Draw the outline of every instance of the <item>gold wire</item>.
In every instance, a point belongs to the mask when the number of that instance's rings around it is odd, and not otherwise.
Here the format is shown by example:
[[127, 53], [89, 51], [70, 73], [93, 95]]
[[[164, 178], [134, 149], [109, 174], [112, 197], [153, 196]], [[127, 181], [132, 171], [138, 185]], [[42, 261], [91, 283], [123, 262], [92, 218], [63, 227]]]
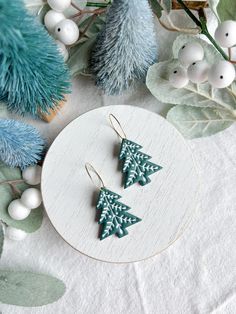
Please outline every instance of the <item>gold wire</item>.
[[[103, 181], [101, 177], [97, 171], [95, 169], [90, 163], [86, 163], [85, 166], [86, 171], [92, 182], [92, 183], [99, 188], [105, 188], [104, 182]], [[98, 187], [98, 186], [94, 181], [93, 176], [92, 178], [91, 172], [94, 172], [95, 174], [98, 178], [100, 182], [101, 186]]]
[[[118, 120], [113, 114], [109, 114], [109, 117], [110, 123], [112, 127], [117, 134], [121, 139], [125, 139], [127, 138], [125, 133], [122, 127], [120, 122]], [[115, 125], [116, 122], [118, 126], [118, 129]]]

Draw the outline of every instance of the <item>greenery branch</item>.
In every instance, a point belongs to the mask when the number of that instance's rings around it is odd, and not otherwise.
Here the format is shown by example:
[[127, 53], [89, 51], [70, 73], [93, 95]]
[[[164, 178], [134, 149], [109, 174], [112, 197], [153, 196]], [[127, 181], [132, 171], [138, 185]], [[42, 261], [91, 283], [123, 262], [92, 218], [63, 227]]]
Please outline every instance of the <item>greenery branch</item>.
[[18, 184], [23, 183], [24, 183], [24, 180], [23, 179], [19, 179], [17, 180], [10, 180], [0, 181], [0, 185], [4, 184], [8, 184], [10, 187], [15, 198], [16, 197], [20, 197], [18, 196], [22, 194], [22, 193], [17, 187]]
[[80, 34], [79, 40], [74, 44], [70, 46], [73, 47], [75, 46], [82, 41], [81, 40], [85, 35], [86, 37], [86, 33], [90, 27], [94, 22], [96, 19], [96, 17], [106, 12], [107, 7], [111, 4], [111, 1], [110, 1], [106, 3], [99, 3], [87, 2], [86, 6], [94, 7], [98, 7], [96, 9], [92, 10], [84, 9], [80, 9], [76, 4], [72, 2], [71, 4], [78, 12], [68, 18], [74, 19], [72, 18], [77, 18], [81, 19], [85, 14], [91, 14], [92, 16], [91, 20], [89, 22], [84, 29]]
[[77, 8], [79, 7], [74, 6], [72, 7], [76, 8], [79, 12], [69, 17], [72, 18], [79, 17], [85, 14], [89, 14], [96, 15], [96, 16], [105, 12], [106, 12], [106, 9], [102, 9], [100, 8], [92, 10], [84, 10]]
[[203, 8], [200, 8], [198, 11], [199, 15], [199, 19], [197, 18], [185, 4], [183, 1], [184, 0], [176, 0], [182, 7], [183, 9], [193, 21], [200, 29], [201, 30], [200, 33], [206, 36], [208, 39], [218, 51], [222, 56], [225, 60], [229, 60], [229, 58], [225, 52], [223, 50], [216, 42], [215, 40], [211, 35], [208, 30], [207, 25], [206, 19]]

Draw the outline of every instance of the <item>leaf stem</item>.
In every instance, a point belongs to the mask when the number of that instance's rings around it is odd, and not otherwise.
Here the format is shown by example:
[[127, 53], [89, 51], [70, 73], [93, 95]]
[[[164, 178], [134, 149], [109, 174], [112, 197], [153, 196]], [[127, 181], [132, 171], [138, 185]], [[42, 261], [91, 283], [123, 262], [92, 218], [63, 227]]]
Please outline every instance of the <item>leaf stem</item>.
[[202, 29], [202, 27], [201, 23], [191, 11], [185, 4], [182, 0], [177, 0], [177, 2], [181, 5], [184, 10], [194, 22], [196, 25]]
[[73, 7], [80, 12], [82, 11], [75, 3], [71, 2], [71, 6]]
[[9, 183], [11, 189], [14, 196], [14, 197], [19, 198], [17, 197], [21, 196], [22, 192], [14, 185], [15, 184]]
[[223, 57], [225, 60], [229, 60], [228, 56], [226, 54], [220, 46], [216, 43], [215, 39], [211, 36], [209, 32], [205, 21], [201, 21], [202, 25], [202, 31], [201, 33], [205, 35], [213, 45]]
[[22, 183], [25, 181], [23, 179], [19, 179], [17, 180], [10, 180], [0, 181], [0, 185], [3, 184], [17, 184]]
[[105, 8], [111, 4], [111, 1], [109, 1], [106, 3], [102, 3], [92, 2], [88, 1], [86, 5], [88, 7], [92, 7]]
[[169, 15], [166, 15], [166, 18], [169, 24], [170, 25], [168, 25], [161, 20], [162, 19], [157, 17], [157, 18], [162, 27], [169, 31], [178, 32], [180, 32], [188, 34], [192, 34], [194, 35], [199, 34], [200, 30], [199, 27], [191, 28], [180, 28], [175, 25], [174, 24], [171, 19]]
[[183, 1], [184, 0], [177, 0], [177, 1], [182, 7], [188, 15], [193, 21], [201, 30], [201, 33], [205, 35], [222, 56], [225, 60], [229, 60], [228, 56], [226, 54], [223, 50], [216, 42], [209, 32], [207, 26], [206, 20], [202, 10], [199, 10], [199, 13], [200, 19], [196, 18], [196, 17], [191, 11], [185, 4]]
[[73, 19], [71, 18], [79, 17], [85, 14], [89, 14], [96, 15], [96, 16], [101, 14], [105, 12], [107, 10], [105, 9], [97, 8], [99, 9], [89, 10], [81, 10], [77, 13], [69, 17], [69, 18]]
[[92, 17], [90, 21], [81, 33], [80, 35], [80, 39], [84, 37], [82, 36], [85, 36], [86, 33], [97, 17], [97, 14], [93, 14], [95, 15], [92, 15]]
[[8, 180], [2, 181], [1, 180], [0, 185], [3, 184], [8, 184], [10, 187], [14, 196], [17, 197], [19, 197], [22, 193], [16, 186], [17, 184], [25, 182], [24, 181], [23, 179], [19, 179], [17, 180]]
[[227, 89], [231, 94], [234, 98], [236, 101], [236, 93], [234, 93], [234, 91], [229, 87], [227, 87]]

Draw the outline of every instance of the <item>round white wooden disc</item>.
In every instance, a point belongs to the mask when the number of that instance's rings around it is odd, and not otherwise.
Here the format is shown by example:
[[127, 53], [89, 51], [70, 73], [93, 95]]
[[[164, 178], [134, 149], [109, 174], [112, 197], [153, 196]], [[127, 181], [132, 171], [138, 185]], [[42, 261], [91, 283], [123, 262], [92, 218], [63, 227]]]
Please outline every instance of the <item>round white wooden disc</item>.
[[[50, 220], [60, 235], [73, 247], [82, 253], [99, 260], [110, 262], [130, 262], [145, 259], [160, 252], [176, 240], [187, 226], [198, 203], [199, 182], [193, 158], [191, 152], [183, 138], [171, 124], [157, 114], [132, 106], [119, 105], [104, 107], [88, 112], [72, 122], [61, 132], [52, 145], [48, 152], [43, 166], [42, 179], [42, 192], [44, 204]], [[95, 208], [99, 190], [91, 181], [84, 168], [87, 162], [91, 163], [101, 176], [107, 188], [122, 196], [121, 202], [131, 207], [130, 213], [140, 217], [142, 221], [127, 228], [129, 234], [121, 239], [113, 235], [101, 241], [99, 239], [99, 226], [96, 219], [98, 212]], [[120, 140], [110, 125], [108, 116], [111, 112], [120, 122], [126, 134], [127, 138], [143, 146], [142, 152], [152, 156], [151, 161], [162, 166], [163, 169], [150, 176], [151, 182], [143, 187], [136, 183], [125, 190], [122, 186], [122, 178], [118, 158]]]

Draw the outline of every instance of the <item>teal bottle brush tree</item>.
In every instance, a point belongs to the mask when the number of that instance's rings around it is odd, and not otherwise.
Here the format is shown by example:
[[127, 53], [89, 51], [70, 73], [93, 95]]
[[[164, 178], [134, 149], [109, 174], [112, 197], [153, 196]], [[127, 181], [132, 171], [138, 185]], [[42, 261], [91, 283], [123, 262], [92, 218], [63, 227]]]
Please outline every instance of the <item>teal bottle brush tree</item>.
[[95, 77], [96, 83], [107, 94], [113, 95], [122, 93], [125, 90], [132, 84], [137, 81], [145, 81], [146, 74], [148, 69], [157, 60], [157, 48], [152, 11], [149, 6], [148, 0], [114, 0], [107, 14], [105, 26], [98, 36], [96, 43], [92, 52], [90, 63], [91, 70]]
[[9, 110], [23, 115], [29, 113], [36, 117], [42, 114], [47, 114], [51, 109], [55, 109], [59, 101], [63, 100], [65, 94], [69, 92], [70, 84], [69, 73], [61, 55], [60, 54], [55, 43], [41, 24], [34, 17], [27, 13], [22, 0], [12, 1], [0, 0], [0, 99], [6, 103]]

